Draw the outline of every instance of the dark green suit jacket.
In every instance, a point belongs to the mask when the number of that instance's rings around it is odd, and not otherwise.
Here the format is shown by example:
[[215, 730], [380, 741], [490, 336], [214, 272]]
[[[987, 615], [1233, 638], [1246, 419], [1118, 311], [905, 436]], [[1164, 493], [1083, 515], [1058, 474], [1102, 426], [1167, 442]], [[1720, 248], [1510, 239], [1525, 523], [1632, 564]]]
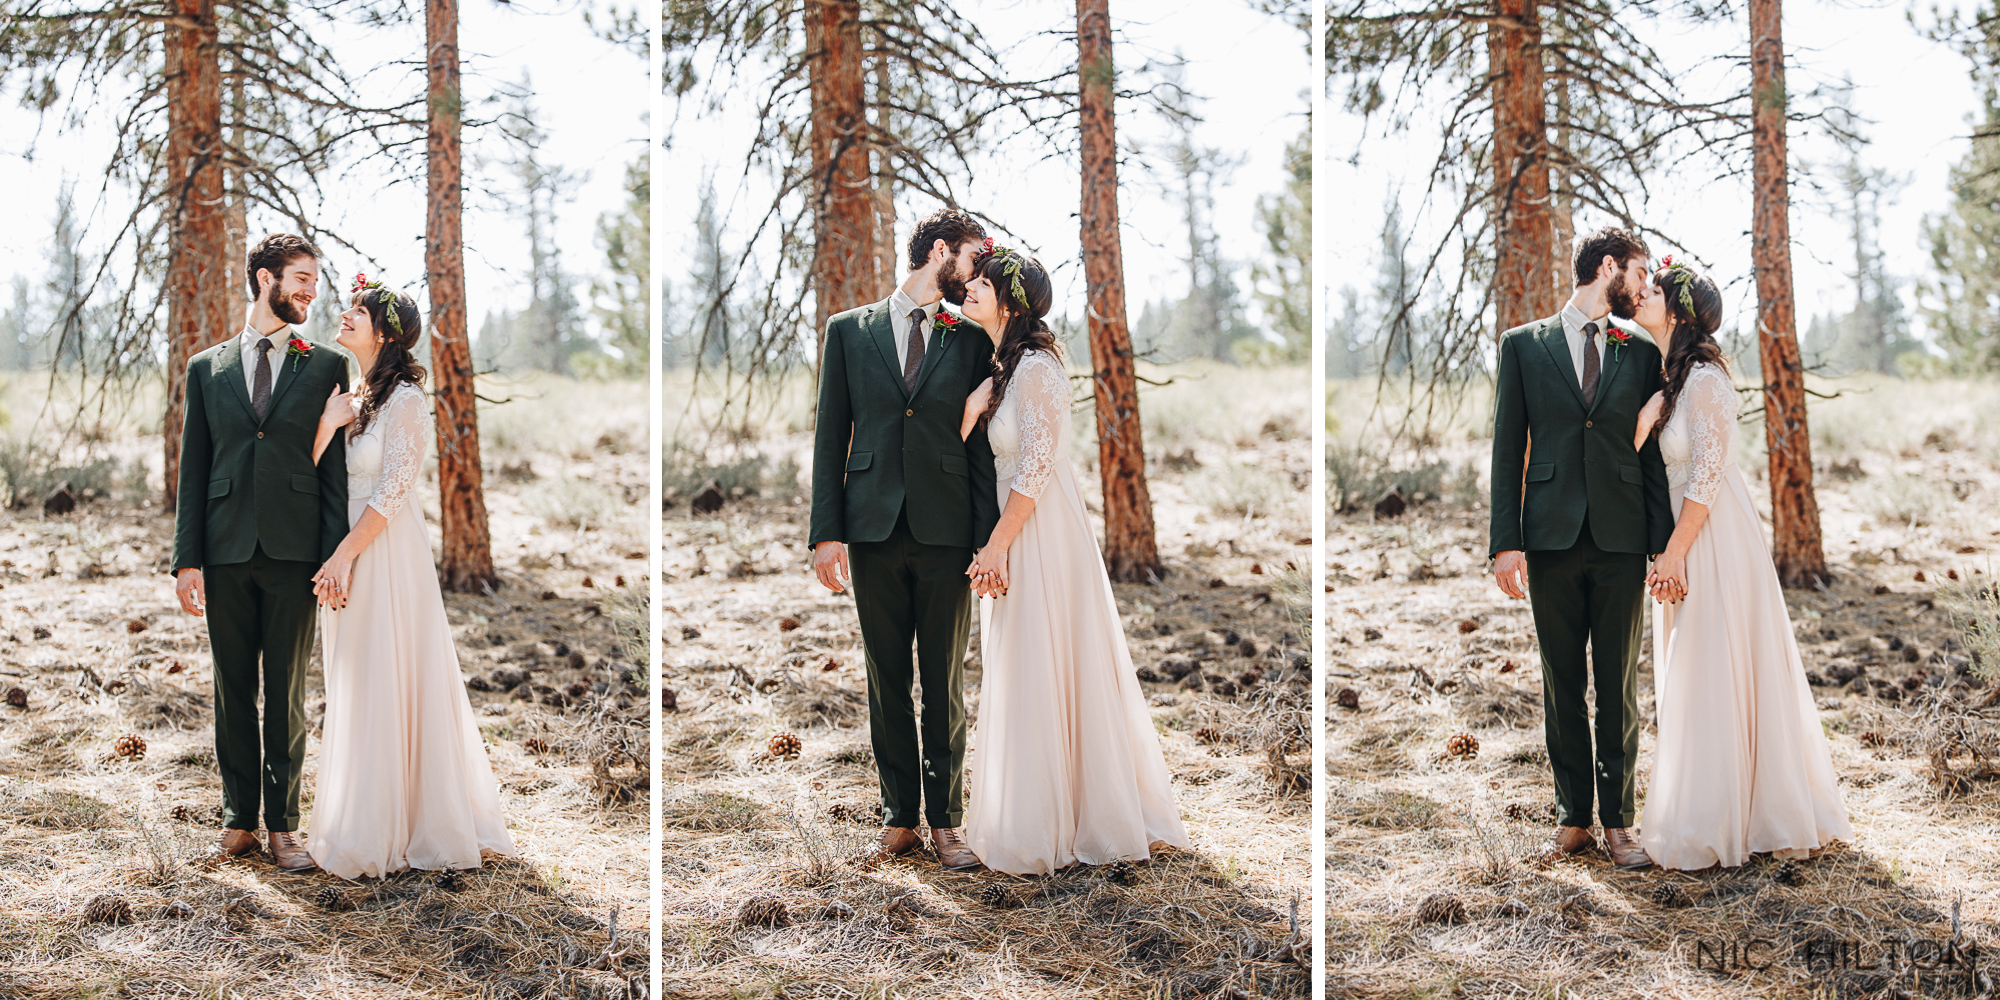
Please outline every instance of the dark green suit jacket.
[[966, 397], [991, 374], [992, 341], [982, 328], [966, 318], [934, 334], [935, 345], [926, 351], [913, 391], [906, 391], [886, 300], [835, 315], [828, 323], [820, 363], [812, 483], [810, 541], [877, 542], [888, 537], [908, 497], [908, 526], [917, 543], [975, 548], [983, 547], [999, 517], [994, 458], [983, 427], [959, 438]]
[[1492, 455], [1489, 555], [1505, 551], [1565, 550], [1576, 544], [1586, 513], [1595, 544], [1605, 551], [1654, 555], [1663, 551], [1674, 527], [1665, 469], [1655, 435], [1636, 451], [1632, 443], [1639, 411], [1662, 385], [1660, 349], [1641, 331], [1608, 348], [1594, 406], [1586, 409], [1559, 315], [1503, 333], [1499, 348]]
[[256, 420], [244, 374], [245, 359], [238, 336], [191, 358], [186, 375], [186, 405], [179, 473], [173, 566], [175, 570], [250, 561], [259, 544], [272, 559], [324, 563], [348, 532], [344, 435], [336, 434], [315, 466], [311, 452], [319, 419], [333, 387], [347, 388], [347, 359], [332, 348], [317, 344], [305, 357], [287, 356], [282, 342], [270, 353], [274, 369], [271, 404], [263, 422]]

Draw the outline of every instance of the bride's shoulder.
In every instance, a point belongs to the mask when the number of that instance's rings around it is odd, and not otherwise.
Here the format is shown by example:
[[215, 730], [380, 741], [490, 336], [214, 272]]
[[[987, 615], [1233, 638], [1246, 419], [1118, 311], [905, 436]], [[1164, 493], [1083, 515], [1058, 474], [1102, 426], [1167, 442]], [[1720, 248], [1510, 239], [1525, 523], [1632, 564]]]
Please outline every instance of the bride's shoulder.
[[1053, 351], [1041, 348], [1035, 348], [1024, 352], [1018, 367], [1026, 368], [1031, 366], [1040, 367], [1061, 371], [1064, 367], [1061, 358]]

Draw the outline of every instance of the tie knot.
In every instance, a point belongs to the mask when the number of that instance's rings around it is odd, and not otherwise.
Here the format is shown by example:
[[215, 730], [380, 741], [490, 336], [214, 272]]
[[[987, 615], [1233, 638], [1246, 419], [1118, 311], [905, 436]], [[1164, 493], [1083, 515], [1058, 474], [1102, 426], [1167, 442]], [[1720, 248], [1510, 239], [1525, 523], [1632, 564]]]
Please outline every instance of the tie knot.
[[1585, 324], [1583, 331], [1587, 339], [1593, 339], [1600, 331], [1597, 321], [1590, 321]]
[[261, 352], [267, 352], [275, 347], [267, 336], [257, 341], [256, 348]]
[[913, 327], [918, 327], [922, 325], [927, 317], [926, 310], [920, 307], [911, 311], [909, 317]]

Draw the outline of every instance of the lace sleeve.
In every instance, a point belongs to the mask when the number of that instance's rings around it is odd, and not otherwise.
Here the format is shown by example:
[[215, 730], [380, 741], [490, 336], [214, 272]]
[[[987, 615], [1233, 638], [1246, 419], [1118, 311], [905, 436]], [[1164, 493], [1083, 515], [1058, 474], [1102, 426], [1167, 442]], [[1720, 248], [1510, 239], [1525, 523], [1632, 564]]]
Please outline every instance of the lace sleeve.
[[1732, 382], [1720, 367], [1702, 363], [1691, 372], [1677, 408], [1685, 411], [1691, 446], [1691, 466], [1684, 498], [1710, 506], [1720, 488], [1728, 464], [1736, 426], [1738, 401]]
[[1041, 352], [1033, 352], [1023, 358], [1008, 389], [1016, 402], [1021, 451], [1018, 470], [1011, 484], [1012, 490], [1032, 499], [1037, 498], [1054, 473], [1056, 461], [1066, 460], [1060, 449], [1063, 422], [1068, 420], [1071, 402], [1068, 379], [1057, 360]]
[[402, 384], [374, 418], [380, 424], [383, 453], [383, 472], [368, 503], [386, 519], [393, 519], [414, 494], [422, 472], [431, 425], [431, 417], [422, 389]]

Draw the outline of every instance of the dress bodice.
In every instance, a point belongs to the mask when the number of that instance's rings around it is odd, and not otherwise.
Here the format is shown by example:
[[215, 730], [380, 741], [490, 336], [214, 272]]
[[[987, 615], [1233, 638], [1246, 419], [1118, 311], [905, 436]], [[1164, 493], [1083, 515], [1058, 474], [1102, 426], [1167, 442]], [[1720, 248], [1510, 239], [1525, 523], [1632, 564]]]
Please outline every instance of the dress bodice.
[[1723, 367], [1703, 362], [1690, 370], [1672, 416], [1661, 430], [1659, 441], [1670, 489], [1684, 489], [1684, 497], [1709, 506], [1729, 468], [1735, 463], [1737, 396], [1732, 382]]
[[393, 389], [387, 401], [376, 412], [366, 429], [347, 440], [346, 454], [350, 503], [365, 500], [386, 518], [393, 518], [413, 495], [423, 467], [432, 419], [421, 388], [404, 382]]
[[1053, 474], [1056, 460], [1066, 460], [1070, 430], [1070, 401], [1068, 377], [1057, 357], [1044, 351], [1030, 351], [1022, 357], [988, 426], [988, 441], [994, 451], [996, 478], [1004, 493], [1007, 488], [1034, 499]]

